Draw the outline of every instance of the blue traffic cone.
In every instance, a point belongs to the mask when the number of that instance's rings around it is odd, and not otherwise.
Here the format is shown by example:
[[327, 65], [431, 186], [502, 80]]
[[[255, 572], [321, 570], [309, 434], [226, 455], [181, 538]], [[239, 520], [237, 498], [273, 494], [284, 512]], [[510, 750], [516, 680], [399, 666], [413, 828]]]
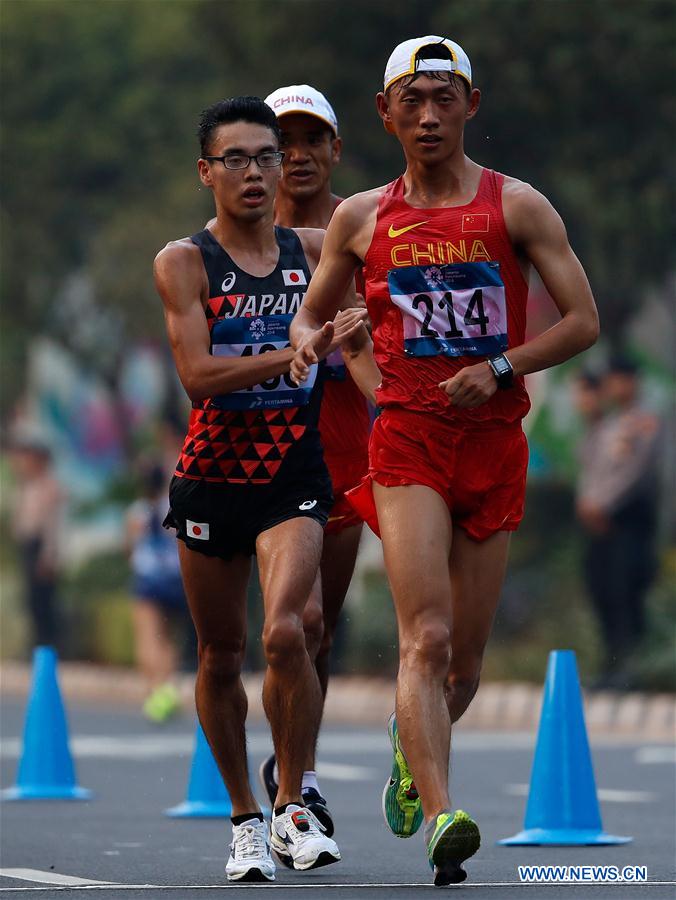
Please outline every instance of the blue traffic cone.
[[165, 811], [166, 815], [172, 817], [229, 817], [232, 813], [232, 806], [230, 798], [201, 727], [198, 722], [196, 730], [195, 745], [186, 801]]
[[550, 652], [543, 702], [523, 831], [498, 843], [504, 845], [605, 845], [628, 843], [632, 838], [609, 835], [603, 831], [585, 722], [575, 654], [572, 650]]
[[53, 799], [67, 799], [82, 800], [91, 798], [91, 792], [77, 785], [72, 757], [69, 746], [66, 717], [57, 677], [57, 657], [54, 648], [46, 646], [39, 646], [34, 649], [32, 687], [28, 703], [24, 730], [22, 754], [19, 765], [16, 785], [1, 792], [3, 800]]

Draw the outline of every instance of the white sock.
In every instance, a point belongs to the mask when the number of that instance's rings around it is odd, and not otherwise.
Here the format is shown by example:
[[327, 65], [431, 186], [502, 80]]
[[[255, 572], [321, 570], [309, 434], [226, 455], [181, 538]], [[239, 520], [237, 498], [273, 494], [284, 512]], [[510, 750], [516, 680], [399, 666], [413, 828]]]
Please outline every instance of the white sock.
[[316, 771], [311, 770], [303, 772], [301, 787], [301, 793], [303, 793], [310, 789], [314, 789], [321, 794], [321, 793], [317, 779]]

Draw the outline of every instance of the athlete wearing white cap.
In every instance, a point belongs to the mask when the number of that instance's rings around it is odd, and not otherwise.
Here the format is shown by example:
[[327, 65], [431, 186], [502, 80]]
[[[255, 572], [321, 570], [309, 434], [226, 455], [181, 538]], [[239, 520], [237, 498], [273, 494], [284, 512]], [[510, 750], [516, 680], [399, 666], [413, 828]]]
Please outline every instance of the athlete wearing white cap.
[[338, 122], [332, 106], [324, 95], [312, 86], [303, 84], [282, 87], [272, 92], [265, 100], [279, 118], [290, 113], [300, 113], [313, 116], [327, 124], [336, 138], [338, 134]]
[[[568, 241], [562, 221], [547, 200], [529, 185], [476, 164], [464, 154], [464, 127], [479, 110], [480, 93], [473, 85], [470, 61], [460, 46], [447, 38], [430, 35], [398, 44], [388, 61], [377, 107], [384, 127], [400, 141], [407, 162], [404, 174], [390, 184], [349, 198], [337, 209], [328, 228], [319, 267], [289, 333], [296, 350], [290, 373], [301, 383], [331, 332], [323, 324], [334, 317], [343, 291], [357, 268], [364, 266], [367, 308], [373, 325], [374, 360], [364, 362], [364, 388], [377, 383], [376, 398], [382, 412], [374, 424], [369, 447], [369, 476], [350, 496], [369, 524], [380, 532], [399, 628], [399, 665], [395, 714], [389, 727], [395, 762], [383, 793], [383, 809], [388, 826], [398, 837], [409, 837], [425, 822], [424, 839], [437, 886], [465, 879], [462, 864], [480, 845], [479, 828], [466, 812], [452, 809], [448, 785], [451, 727], [464, 713], [478, 688], [483, 656], [502, 587], [510, 535], [522, 518], [528, 453], [520, 422], [530, 406], [522, 376], [560, 364], [595, 343], [599, 322], [588, 280]], [[544, 333], [525, 341], [528, 277], [534, 267], [561, 313], [560, 321]]]
[[[405, 76], [423, 72], [449, 71], [464, 79], [468, 86], [472, 88], [472, 70], [468, 56], [460, 45], [448, 39], [433, 34], [425, 37], [411, 39], [401, 43], [394, 49], [386, 65], [384, 77], [384, 91], [388, 90], [395, 82]], [[432, 55], [422, 57], [419, 51], [424, 50]], [[435, 44], [439, 47], [439, 54], [434, 55]]]
[[[331, 477], [334, 501], [324, 533], [321, 567], [321, 609], [317, 608], [315, 590], [306, 608], [305, 623], [308, 650], [314, 660], [324, 698], [328, 688], [330, 653], [340, 614], [355, 566], [363, 522], [345, 497], [347, 491], [357, 486], [368, 470], [368, 443], [370, 420], [366, 401], [347, 369], [339, 349], [328, 357], [324, 368], [325, 378], [319, 425], [325, 461]], [[269, 95], [265, 102], [276, 112], [281, 132], [280, 147], [285, 153], [282, 174], [275, 199], [275, 224], [285, 227], [326, 228], [342, 199], [331, 192], [331, 173], [339, 162], [342, 147], [336, 116], [327, 98], [314, 87], [305, 84], [280, 87]], [[324, 826], [329, 837], [333, 834], [334, 824], [318, 784], [315, 769], [315, 746], [307, 748], [306, 769], [303, 774], [302, 795], [305, 804]], [[264, 760], [258, 772], [273, 806], [277, 790], [275, 755]], [[363, 294], [363, 284], [357, 283], [357, 290]]]

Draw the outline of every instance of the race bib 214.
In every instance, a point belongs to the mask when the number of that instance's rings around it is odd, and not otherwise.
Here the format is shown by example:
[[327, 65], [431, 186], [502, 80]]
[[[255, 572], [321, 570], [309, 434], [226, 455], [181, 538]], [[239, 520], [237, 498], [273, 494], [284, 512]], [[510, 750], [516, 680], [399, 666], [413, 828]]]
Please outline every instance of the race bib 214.
[[489, 356], [497, 354], [507, 349], [507, 321], [505, 291], [498, 262], [478, 262], [433, 266], [415, 266], [396, 268], [388, 271], [388, 285], [391, 299], [402, 312], [405, 354], [416, 357], [443, 355], [454, 357], [468, 355]]

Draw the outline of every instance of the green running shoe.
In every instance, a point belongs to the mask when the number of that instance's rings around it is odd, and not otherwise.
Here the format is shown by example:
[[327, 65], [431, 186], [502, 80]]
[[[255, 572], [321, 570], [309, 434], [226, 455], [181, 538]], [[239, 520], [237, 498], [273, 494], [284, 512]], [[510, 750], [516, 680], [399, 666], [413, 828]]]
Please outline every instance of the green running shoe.
[[165, 683], [154, 689], [143, 705], [143, 711], [147, 718], [157, 723], [162, 723], [180, 711], [181, 704], [180, 700], [180, 696], [176, 688], [171, 683]]
[[468, 814], [461, 810], [457, 810], [454, 815], [450, 813], [442, 813], [425, 827], [425, 837], [429, 862], [434, 871], [435, 876], [434, 883], [436, 887], [464, 881], [468, 875], [460, 864], [476, 853], [480, 846], [480, 833], [477, 825]]
[[395, 714], [393, 712], [388, 723], [388, 731], [394, 755], [391, 777], [386, 782], [382, 798], [383, 815], [388, 826], [394, 835], [401, 838], [411, 837], [420, 827], [423, 821], [421, 802], [400, 744]]

